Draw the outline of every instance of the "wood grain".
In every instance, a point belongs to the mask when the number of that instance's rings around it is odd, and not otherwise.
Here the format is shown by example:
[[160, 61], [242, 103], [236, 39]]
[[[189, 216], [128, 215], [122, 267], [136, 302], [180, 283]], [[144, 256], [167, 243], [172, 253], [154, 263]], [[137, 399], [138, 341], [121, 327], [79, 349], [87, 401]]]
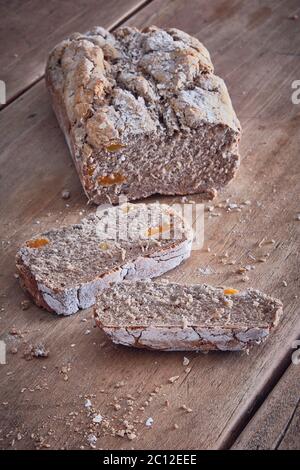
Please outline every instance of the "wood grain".
[[75, 31], [83, 32], [93, 26], [99, 25], [109, 29], [146, 2], [141, 0], [112, 0], [108, 2], [104, 0], [91, 0], [87, 2], [83, 0], [70, 1], [46, 0], [30, 0], [25, 2], [21, 0], [7, 0], [0, 3], [0, 15], [1, 19], [0, 32], [0, 79], [5, 81], [7, 90], [7, 103], [43, 76], [48, 53], [57, 43]]
[[256, 414], [238, 438], [232, 449], [236, 450], [241, 449], [258, 450], [265, 449], [300, 450], [300, 393], [299, 389], [300, 377], [300, 367], [296, 365], [292, 364], [285, 373]]
[[[263, 346], [255, 348], [249, 356], [232, 353], [189, 354], [191, 371], [186, 373], [182, 364], [184, 354], [139, 351], [113, 346], [93, 325], [90, 311], [84, 311], [69, 318], [58, 318], [34, 307], [22, 312], [20, 303], [24, 296], [14, 276], [14, 256], [19, 244], [38, 231], [78, 220], [88, 207], [42, 81], [1, 112], [0, 173], [0, 210], [2, 250], [0, 276], [2, 291], [0, 328], [9, 351], [17, 344], [18, 354], [8, 353], [7, 366], [0, 366], [1, 380], [0, 417], [2, 433], [1, 447], [30, 448], [48, 445], [52, 448], [86, 448], [92, 419], [84, 405], [85, 395], [90, 397], [96, 411], [108, 420], [107, 436], [104, 424], [99, 425], [97, 448], [193, 449], [226, 447], [236, 436], [236, 432], [256, 407], [259, 398], [276, 383], [278, 371], [289, 357], [292, 341], [300, 335], [300, 321], [297, 308], [299, 287], [299, 224], [297, 220], [299, 185], [300, 107], [291, 102], [291, 82], [300, 75], [298, 24], [286, 18], [299, 9], [297, 1], [197, 1], [183, 2], [177, 1], [154, 1], [129, 21], [139, 26], [153, 24], [178, 27], [198, 36], [210, 49], [218, 74], [225, 77], [244, 130], [241, 148], [242, 162], [237, 178], [213, 203], [215, 216], [207, 211], [205, 221], [205, 245], [202, 251], [194, 251], [190, 260], [166, 277], [185, 282], [200, 282], [243, 288], [251, 285], [283, 300], [285, 315], [279, 327]], [[45, 342], [50, 350], [49, 358], [26, 361], [22, 356], [27, 343]], [[122, 430], [124, 417], [137, 428], [135, 440], [112, 436], [112, 429]], [[251, 201], [239, 211], [229, 211], [216, 205], [228, 199], [233, 203]], [[236, 271], [240, 265], [251, 265], [248, 282], [243, 282]], [[64, 187], [72, 190], [68, 208], [59, 195]], [[198, 269], [209, 266], [216, 274], [202, 275]], [[151, 429], [145, 427], [145, 420], [151, 416], [155, 420]], [[264, 237], [266, 241], [274, 239], [276, 243], [257, 245]], [[257, 261], [265, 253], [270, 253], [265, 263]], [[179, 374], [179, 379], [171, 385], [168, 378]], [[11, 335], [13, 326], [24, 336]], [[114, 409], [114, 396], [121, 406], [120, 410]], [[222, 257], [236, 264], [222, 264]], [[129, 393], [134, 397], [133, 404], [127, 402]], [[193, 410], [189, 413], [182, 409], [182, 404]], [[125, 385], [116, 389], [116, 384], [123, 380]], [[71, 369], [67, 372], [61, 367], [69, 365]]]

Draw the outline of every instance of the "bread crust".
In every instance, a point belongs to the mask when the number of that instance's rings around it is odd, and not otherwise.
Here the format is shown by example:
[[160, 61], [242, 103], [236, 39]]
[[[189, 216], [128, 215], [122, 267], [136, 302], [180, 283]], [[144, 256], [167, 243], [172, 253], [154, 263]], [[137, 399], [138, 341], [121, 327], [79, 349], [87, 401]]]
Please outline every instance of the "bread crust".
[[213, 68], [208, 51], [198, 40], [181, 31], [172, 28], [165, 30], [153, 26], [143, 31], [128, 27], [121, 28], [111, 34], [99, 26], [84, 34], [76, 33], [56, 46], [50, 54], [46, 69], [46, 81], [52, 100], [53, 107], [64, 134], [86, 195], [96, 205], [106, 201], [117, 202], [120, 195], [126, 195], [129, 200], [140, 199], [156, 193], [171, 195], [201, 193], [204, 198], [210, 198], [234, 177], [239, 164], [238, 144], [241, 132], [240, 124], [233, 109], [227, 89], [223, 81], [213, 73]]

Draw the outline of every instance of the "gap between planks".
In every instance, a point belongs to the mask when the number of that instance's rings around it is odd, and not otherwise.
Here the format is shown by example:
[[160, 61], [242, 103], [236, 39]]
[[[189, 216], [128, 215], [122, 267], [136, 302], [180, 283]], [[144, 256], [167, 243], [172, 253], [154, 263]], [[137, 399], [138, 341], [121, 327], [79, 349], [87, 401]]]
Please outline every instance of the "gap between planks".
[[273, 373], [271, 377], [262, 388], [260, 394], [256, 396], [254, 400], [249, 405], [247, 409], [244, 414], [240, 416], [232, 431], [231, 432], [220, 447], [220, 449], [225, 450], [229, 450], [233, 447], [237, 440], [239, 436], [245, 429], [252, 419], [259, 411], [263, 404], [272, 393], [284, 375], [287, 371], [291, 364], [291, 357], [293, 350], [289, 350], [283, 358], [277, 365], [277, 367]]

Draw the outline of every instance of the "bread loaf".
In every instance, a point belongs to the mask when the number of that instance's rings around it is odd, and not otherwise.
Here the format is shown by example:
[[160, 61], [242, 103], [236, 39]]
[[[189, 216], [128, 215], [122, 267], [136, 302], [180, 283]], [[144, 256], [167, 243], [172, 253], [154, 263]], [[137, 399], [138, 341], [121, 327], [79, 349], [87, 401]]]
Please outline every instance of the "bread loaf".
[[78, 224], [45, 232], [26, 242], [17, 254], [16, 263], [22, 286], [29, 292], [36, 304], [58, 314], [69, 315], [80, 309], [89, 307], [94, 304], [96, 295], [112, 282], [119, 282], [125, 279], [134, 280], [158, 276], [178, 265], [190, 255], [193, 233], [185, 221], [167, 205], [151, 204], [122, 204], [124, 205], [108, 208], [87, 217]]
[[239, 163], [238, 146], [241, 130], [226, 87], [222, 79], [215, 75], [209, 52], [197, 39], [179, 30], [172, 28], [164, 30], [153, 26], [142, 31], [129, 27], [123, 27], [112, 33], [98, 26], [85, 34], [76, 33], [56, 46], [50, 55], [46, 69], [46, 79], [55, 112], [68, 144], [85, 192], [89, 199], [98, 204], [104, 201], [117, 202], [120, 195], [126, 195], [129, 200], [144, 198], [152, 194], [179, 195], [200, 193], [206, 198], [211, 198], [233, 178]]
[[210, 351], [208, 350], [234, 351], [247, 350], [255, 344], [260, 344], [267, 338], [271, 330], [278, 324], [282, 311], [282, 303], [278, 300], [270, 297], [256, 290], [250, 289], [239, 293], [233, 289], [224, 289], [216, 288], [206, 285], [181, 285], [174, 283], [165, 284], [151, 281], [139, 281], [131, 283], [127, 282], [113, 286], [101, 293], [98, 298], [95, 309], [95, 316], [96, 322], [102, 329], [115, 343], [140, 348], [158, 349], [168, 351], [193, 350]]

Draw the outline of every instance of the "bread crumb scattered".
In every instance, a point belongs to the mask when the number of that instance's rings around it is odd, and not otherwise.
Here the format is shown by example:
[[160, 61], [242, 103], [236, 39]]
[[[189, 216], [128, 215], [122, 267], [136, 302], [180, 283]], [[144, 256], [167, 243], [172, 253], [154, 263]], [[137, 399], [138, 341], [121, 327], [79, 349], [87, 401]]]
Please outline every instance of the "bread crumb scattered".
[[168, 379], [169, 384], [170, 383], [173, 383], [178, 380], [180, 376], [178, 374], [177, 376], [173, 376]]
[[145, 425], [148, 427], [152, 427], [154, 421], [152, 417], [150, 417], [146, 420]]
[[29, 345], [25, 351], [24, 352], [23, 357], [27, 360], [29, 360], [33, 358], [47, 358], [49, 355], [49, 351], [50, 350], [46, 349], [45, 345], [41, 344], [36, 344], [38, 345]]
[[184, 357], [183, 360], [183, 366], [189, 366], [187, 365], [191, 362], [190, 361], [187, 357]]
[[125, 382], [123, 381], [121, 381], [115, 384], [115, 388], [120, 388], [124, 386], [125, 384]]
[[71, 194], [69, 190], [65, 189], [61, 192], [61, 195], [62, 199], [66, 200], [69, 199]]
[[97, 438], [94, 434], [90, 434], [89, 436], [88, 434], [87, 440], [91, 448], [96, 448]]
[[21, 301], [21, 309], [24, 310], [28, 310], [31, 306], [32, 305], [30, 301], [31, 300], [25, 299]]
[[100, 414], [96, 414], [93, 418], [93, 423], [97, 423], [98, 424], [102, 422], [103, 418]]

